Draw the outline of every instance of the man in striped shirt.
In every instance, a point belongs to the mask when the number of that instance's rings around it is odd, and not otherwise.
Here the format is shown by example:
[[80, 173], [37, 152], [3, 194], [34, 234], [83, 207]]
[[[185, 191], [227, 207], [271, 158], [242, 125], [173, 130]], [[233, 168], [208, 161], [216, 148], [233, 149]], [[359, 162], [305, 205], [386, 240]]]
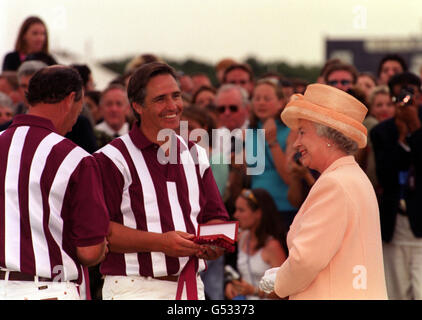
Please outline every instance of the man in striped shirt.
[[198, 273], [206, 268], [203, 259], [215, 259], [222, 254], [222, 250], [198, 245], [193, 241], [199, 223], [209, 223], [226, 221], [228, 217], [210, 168], [205, 150], [192, 143], [188, 143], [175, 134], [171, 136], [172, 142], [170, 153], [176, 150], [177, 161], [166, 163], [159, 162], [158, 152], [163, 152], [163, 142], [158, 139], [160, 131], [164, 129], [178, 130], [183, 103], [181, 93], [174, 70], [166, 64], [155, 62], [141, 66], [132, 76], [128, 88], [128, 96], [134, 112], [138, 119], [129, 133], [116, 139], [95, 153], [102, 174], [105, 198], [110, 215], [110, 252], [101, 266], [101, 272], [106, 275], [103, 290], [103, 299], [169, 299], [182, 298], [184, 280], [188, 299], [204, 299], [204, 289]]
[[9, 128], [0, 134], [0, 299], [76, 299], [89, 297], [85, 266], [97, 264], [104, 258], [106, 250], [106, 236], [109, 223], [107, 210], [102, 193], [101, 178], [95, 159], [82, 149], [62, 136], [72, 128], [81, 110], [83, 101], [82, 80], [77, 72], [69, 67], [59, 66], [51, 66], [40, 70], [31, 79], [26, 96], [30, 107], [26, 115], [17, 115]]

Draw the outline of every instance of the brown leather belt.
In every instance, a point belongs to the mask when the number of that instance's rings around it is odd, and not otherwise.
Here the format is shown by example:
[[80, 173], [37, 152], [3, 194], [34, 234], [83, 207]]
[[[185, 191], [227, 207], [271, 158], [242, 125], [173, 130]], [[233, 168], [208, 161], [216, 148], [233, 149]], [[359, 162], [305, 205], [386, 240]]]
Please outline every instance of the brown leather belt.
[[[9, 275], [8, 280], [11, 281], [30, 281], [34, 282], [35, 280], [35, 276], [15, 271], [9, 271]], [[53, 280], [49, 278], [39, 277], [38, 276], [38, 281], [43, 282], [52, 282]], [[0, 280], [6, 280], [6, 271], [0, 270]]]
[[178, 282], [179, 277], [177, 276], [171, 275], [169, 276], [155, 277], [151, 277], [154, 279], [161, 280], [165, 281]]

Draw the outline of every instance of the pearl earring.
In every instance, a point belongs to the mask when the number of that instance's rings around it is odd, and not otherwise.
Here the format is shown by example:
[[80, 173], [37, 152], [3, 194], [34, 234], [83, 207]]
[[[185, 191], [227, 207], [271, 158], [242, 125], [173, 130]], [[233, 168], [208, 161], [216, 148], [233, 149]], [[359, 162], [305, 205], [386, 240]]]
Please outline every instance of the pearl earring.
[[329, 143], [326, 144], [328, 145], [326, 146], [331, 147], [331, 144]]

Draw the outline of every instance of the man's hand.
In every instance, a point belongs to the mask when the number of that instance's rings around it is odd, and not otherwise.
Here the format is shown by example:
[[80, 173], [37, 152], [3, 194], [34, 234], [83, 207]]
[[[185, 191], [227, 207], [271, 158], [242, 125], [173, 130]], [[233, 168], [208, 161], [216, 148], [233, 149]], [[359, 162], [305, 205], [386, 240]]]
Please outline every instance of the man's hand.
[[396, 111], [395, 122], [398, 129], [399, 135], [399, 140], [405, 143], [405, 138], [408, 134], [413, 132], [419, 129], [421, 125], [418, 114], [418, 106], [414, 104], [410, 105], [404, 106], [397, 106]]
[[[223, 255], [225, 250], [223, 248], [215, 246], [205, 245], [201, 245], [200, 247], [200, 251], [198, 252], [196, 256], [201, 259], [212, 260], [214, 260]], [[212, 224], [225, 222], [224, 220], [218, 219], [211, 219], [213, 220], [209, 220], [206, 224]], [[240, 190], [239, 193], [240, 195]]]
[[210, 260], [214, 260], [218, 258], [223, 254], [224, 254], [224, 249], [216, 246], [202, 245], [201, 246], [200, 250], [196, 256], [201, 259]]
[[185, 232], [179, 231], [170, 231], [162, 234], [162, 252], [169, 256], [174, 257], [180, 257], [191, 256], [196, 255], [200, 253], [201, 246], [197, 244], [192, 241], [195, 236], [191, 234]]

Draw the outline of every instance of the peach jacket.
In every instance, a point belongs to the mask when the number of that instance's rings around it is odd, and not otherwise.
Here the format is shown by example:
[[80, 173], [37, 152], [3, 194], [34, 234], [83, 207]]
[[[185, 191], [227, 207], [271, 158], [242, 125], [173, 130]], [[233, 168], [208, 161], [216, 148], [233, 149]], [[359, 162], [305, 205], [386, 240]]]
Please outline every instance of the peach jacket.
[[387, 299], [383, 260], [378, 203], [371, 183], [352, 156], [345, 156], [332, 163], [320, 176], [310, 191], [308, 196], [294, 219], [287, 236], [287, 243], [289, 250], [289, 256], [276, 273], [275, 291], [279, 297], [289, 296], [289, 299]]

